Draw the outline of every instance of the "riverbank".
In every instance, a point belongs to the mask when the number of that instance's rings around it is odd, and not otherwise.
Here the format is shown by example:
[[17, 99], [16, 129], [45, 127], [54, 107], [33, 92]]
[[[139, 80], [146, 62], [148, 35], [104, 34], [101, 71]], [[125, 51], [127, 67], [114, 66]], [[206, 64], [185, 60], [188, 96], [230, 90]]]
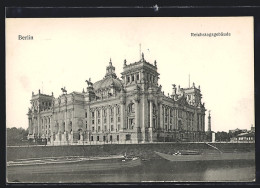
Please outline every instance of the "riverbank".
[[[64, 146], [37, 146], [17, 147], [15, 146], [6, 148], [7, 157], [7, 161], [10, 161], [18, 159], [36, 158], [47, 157], [73, 156], [99, 156], [122, 155], [126, 154], [129, 155], [133, 155], [141, 157], [145, 159], [158, 158], [158, 156], [153, 152], [156, 151], [166, 153], [181, 150], [215, 150], [208, 145], [204, 143], [150, 143], [148, 144], [117, 144], [95, 145], [86, 145]], [[230, 151], [234, 150], [241, 151], [255, 150], [255, 143], [209, 143], [212, 145], [223, 151]]]

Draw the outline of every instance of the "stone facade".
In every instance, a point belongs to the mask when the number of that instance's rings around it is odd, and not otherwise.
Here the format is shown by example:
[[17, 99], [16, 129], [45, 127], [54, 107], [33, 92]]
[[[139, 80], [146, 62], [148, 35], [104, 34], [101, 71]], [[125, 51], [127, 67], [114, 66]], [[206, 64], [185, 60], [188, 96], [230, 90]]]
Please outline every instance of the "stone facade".
[[156, 61], [152, 64], [146, 61], [143, 54], [140, 61], [128, 64], [125, 59], [121, 79], [119, 79], [115, 73], [115, 68], [112, 64], [111, 59], [106, 69], [106, 75], [102, 80], [98, 81], [93, 84], [90, 79], [86, 81], [88, 86], [86, 92], [74, 92], [67, 94], [66, 88], [62, 88], [63, 93], [58, 98], [54, 98], [53, 94], [49, 95], [42, 94], [39, 89], [38, 94], [32, 93], [31, 106], [28, 113], [29, 127], [28, 139], [47, 139], [48, 144], [55, 145], [82, 144], [107, 144], [116, 143], [121, 144], [159, 142], [192, 141], [204, 141], [205, 137], [205, 108], [201, 101], [202, 96], [200, 87], [196, 88], [194, 82], [191, 88], [183, 88], [173, 85], [172, 94], [167, 96], [163, 92], [158, 84], [159, 75]]

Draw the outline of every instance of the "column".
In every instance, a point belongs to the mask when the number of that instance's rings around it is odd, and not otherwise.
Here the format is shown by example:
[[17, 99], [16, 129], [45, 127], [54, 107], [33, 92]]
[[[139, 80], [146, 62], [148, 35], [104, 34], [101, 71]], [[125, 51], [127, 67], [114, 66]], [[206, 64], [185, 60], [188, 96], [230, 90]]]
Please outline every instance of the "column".
[[94, 113], [94, 119], [95, 123], [94, 121], [95, 130], [97, 133], [97, 125], [98, 127], [97, 122], [97, 109], [93, 109], [95, 110]]
[[135, 100], [135, 127], [133, 128], [137, 128], [139, 131], [140, 126], [139, 119], [139, 101], [137, 100]]
[[163, 107], [162, 103], [160, 104], [159, 105], [159, 110], [160, 108], [159, 112], [160, 120], [160, 126], [159, 124], [160, 130], [163, 130]]
[[110, 108], [108, 106], [107, 111], [107, 130], [109, 130], [109, 133], [111, 131], [110, 126], [110, 114], [109, 116], [110, 112]]
[[150, 107], [150, 121], [149, 128], [152, 128], [153, 126], [153, 102], [151, 101], [149, 101]]
[[165, 106], [163, 106], [163, 116], [162, 114], [163, 118], [163, 122], [162, 120], [163, 124], [163, 127], [162, 125], [164, 132], [165, 130], [165, 116], [166, 118], [165, 114], [166, 116], [165, 111]]
[[170, 114], [170, 106], [168, 109], [168, 119], [167, 123], [168, 121], [168, 127], [167, 125], [168, 128], [168, 132], [170, 129], [170, 117], [171, 119]]
[[[87, 107], [87, 131], [91, 131], [92, 130], [91, 126], [92, 128], [91, 119], [91, 114], [89, 104]], [[72, 126], [73, 126], [73, 125], [72, 124]]]
[[[40, 115], [38, 114], [38, 118], [37, 118], [37, 126], [38, 126], [37, 135], [38, 137], [40, 137]], [[38, 112], [39, 113], [39, 112]]]
[[141, 101], [143, 101], [142, 105], [143, 103], [142, 109], [143, 107], [142, 112], [142, 116], [143, 114], [142, 121], [142, 126], [141, 129], [142, 127], [144, 133], [145, 129], [145, 114], [146, 110], [145, 109], [145, 102], [146, 98], [145, 100], [145, 95], [143, 95], [143, 100]]
[[121, 119], [121, 123], [120, 127], [121, 125], [121, 130], [125, 129], [125, 104], [121, 102], [120, 112], [121, 110], [120, 114], [121, 113], [120, 115]]
[[29, 134], [32, 134], [32, 122], [31, 118], [28, 118], [29, 124]]
[[114, 117], [113, 115], [114, 121], [113, 122], [114, 126], [114, 130], [117, 130], [117, 117], [116, 119], [117, 115], [116, 117], [117, 110], [116, 109], [116, 104], [114, 107]]
[[68, 127], [67, 118], [67, 108], [66, 106], [65, 113], [65, 121], [64, 119], [65, 125], [65, 133], [64, 131], [65, 135], [66, 135], [68, 131]]
[[100, 121], [101, 131], [104, 131], [103, 118], [103, 109], [101, 106], [100, 113]]

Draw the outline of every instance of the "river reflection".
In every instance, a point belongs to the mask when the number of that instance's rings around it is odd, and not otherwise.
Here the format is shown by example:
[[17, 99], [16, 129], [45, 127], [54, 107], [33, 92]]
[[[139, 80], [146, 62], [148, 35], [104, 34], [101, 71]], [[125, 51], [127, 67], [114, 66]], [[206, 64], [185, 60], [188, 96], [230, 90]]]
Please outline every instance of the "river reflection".
[[170, 162], [163, 159], [156, 159], [148, 161], [143, 161], [141, 166], [125, 169], [111, 171], [81, 172], [69, 173], [41, 174], [33, 174], [11, 175], [8, 176], [8, 182], [49, 183], [78, 183], [101, 182], [140, 182], [163, 181], [169, 182], [184, 181], [191, 181], [195, 182], [200, 181], [212, 182], [219, 181], [234, 181], [238, 182], [245, 181], [254, 181], [255, 177], [255, 161], [229, 161], [199, 162]]

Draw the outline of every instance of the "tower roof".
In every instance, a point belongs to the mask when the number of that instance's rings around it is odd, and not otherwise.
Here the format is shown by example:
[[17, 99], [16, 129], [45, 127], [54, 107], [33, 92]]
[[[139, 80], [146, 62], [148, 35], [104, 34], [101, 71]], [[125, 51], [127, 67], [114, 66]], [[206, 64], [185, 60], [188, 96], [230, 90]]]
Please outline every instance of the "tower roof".
[[117, 77], [115, 73], [115, 68], [112, 64], [111, 57], [110, 59], [109, 66], [106, 67], [106, 73], [105, 78], [108, 77], [116, 78]]

